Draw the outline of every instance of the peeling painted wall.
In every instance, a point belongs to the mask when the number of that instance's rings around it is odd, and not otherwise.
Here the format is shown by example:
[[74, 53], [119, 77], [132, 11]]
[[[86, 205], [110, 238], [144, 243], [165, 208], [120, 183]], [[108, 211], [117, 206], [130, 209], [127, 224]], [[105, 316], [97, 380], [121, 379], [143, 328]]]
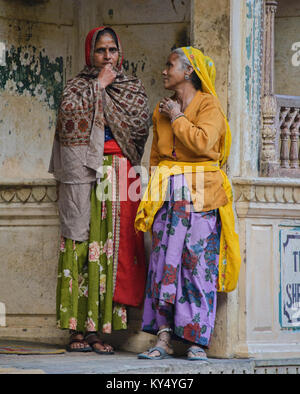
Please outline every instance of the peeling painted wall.
[[58, 110], [58, 108], [63, 87], [63, 56], [57, 57], [52, 63], [46, 53], [46, 49], [39, 50], [34, 46], [28, 45], [17, 47], [13, 45], [6, 50], [5, 66], [2, 64], [0, 78], [0, 90], [5, 91], [11, 94], [35, 97], [39, 101], [47, 104], [50, 109]]
[[[170, 1], [148, 0], [142, 2], [135, 0], [117, 0], [103, 1], [89, 0], [89, 8], [85, 1], [53, 0], [32, 3], [20, 0], [0, 0], [0, 17], [2, 21], [0, 34], [0, 177], [11, 178], [46, 178], [50, 176], [47, 171], [55, 125], [56, 115], [61, 93], [66, 80], [76, 75], [84, 67], [84, 43], [86, 35], [91, 28], [105, 24], [112, 25], [120, 36], [125, 53], [124, 65], [125, 71], [141, 78], [148, 94], [152, 111], [160, 98], [171, 93], [164, 91], [161, 75], [166, 59], [172, 48], [190, 43], [190, 0], [174, 0]], [[145, 151], [144, 162], [148, 161], [151, 142], [150, 138]]]
[[[47, 172], [56, 119], [56, 114], [65, 80], [72, 74], [72, 61], [74, 41], [71, 15], [73, 15], [73, 5], [69, 0], [61, 2], [66, 6], [63, 15], [58, 13], [58, 2], [54, 0], [34, 6], [22, 1], [9, 1], [0, 0], [0, 9], [1, 26], [0, 33], [1, 52], [0, 67], [0, 178], [45, 178], [50, 176]], [[38, 9], [45, 12], [37, 13]]]
[[264, 6], [262, 0], [247, 0], [246, 5], [246, 27], [245, 50], [245, 65], [244, 72], [245, 84], [244, 88], [245, 104], [245, 110], [244, 114], [246, 127], [242, 130], [244, 143], [243, 142], [242, 164], [242, 174], [245, 174], [257, 176], [258, 172], [259, 160], [260, 136], [260, 126], [261, 122], [260, 113], [262, 70], [262, 54], [263, 32], [262, 19]]
[[192, 44], [200, 49], [214, 60], [216, 68], [216, 90], [225, 111], [227, 111], [228, 79], [229, 49], [230, 7], [230, 0], [193, 0], [192, 5], [192, 14], [193, 14], [191, 30], [192, 30], [191, 35]]
[[190, 0], [168, 0], [164, 1], [156, 0], [145, 0], [142, 2], [138, 0], [102, 0], [98, 9], [99, 19], [105, 24], [110, 25], [115, 28], [120, 37], [124, 51], [124, 67], [126, 72], [135, 74], [142, 79], [150, 99], [150, 105], [152, 110], [160, 98], [170, 93], [164, 90], [162, 82], [161, 73], [165, 65], [167, 57], [170, 52], [173, 48], [186, 45], [190, 43]]

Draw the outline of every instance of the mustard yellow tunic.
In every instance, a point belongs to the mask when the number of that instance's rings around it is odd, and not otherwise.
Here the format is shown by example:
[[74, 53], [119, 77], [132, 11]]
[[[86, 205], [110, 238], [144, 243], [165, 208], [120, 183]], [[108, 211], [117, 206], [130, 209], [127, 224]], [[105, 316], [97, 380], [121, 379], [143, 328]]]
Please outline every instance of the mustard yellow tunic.
[[[150, 164], [152, 168], [159, 166], [152, 175], [148, 188], [142, 200], [138, 210], [135, 223], [136, 229], [146, 232], [151, 229], [155, 215], [162, 205], [166, 196], [167, 183], [169, 176], [184, 172], [191, 192], [193, 204], [196, 211], [206, 211], [218, 209], [220, 214], [222, 226], [220, 248], [218, 287], [219, 291], [229, 292], [235, 289], [237, 283], [241, 261], [240, 254], [238, 236], [235, 230], [234, 216], [232, 205], [232, 191], [230, 183], [224, 171], [220, 169], [219, 164], [221, 153], [221, 147], [224, 143], [227, 126], [217, 98], [210, 94], [198, 91], [184, 113], [185, 116], [180, 117], [171, 124], [169, 118], [159, 112], [157, 105], [153, 115], [153, 139], [150, 158]], [[194, 175], [200, 170], [203, 174], [203, 182], [200, 191]]]
[[[135, 229], [145, 232], [151, 230], [155, 215], [165, 201], [168, 180], [170, 176], [182, 173], [189, 175], [187, 180], [191, 193], [194, 207], [197, 211], [199, 189], [196, 188], [195, 177], [200, 168], [204, 177], [202, 205], [200, 211], [206, 211], [218, 208], [221, 220], [221, 230], [218, 287], [218, 291], [230, 292], [236, 288], [240, 269], [241, 259], [238, 235], [235, 231], [235, 220], [233, 210], [233, 199], [231, 185], [226, 174], [221, 168], [227, 160], [230, 151], [231, 139], [231, 134], [229, 125], [216, 94], [214, 85], [215, 81], [215, 68], [212, 60], [197, 49], [192, 47], [183, 47], [183, 51], [201, 80], [203, 91], [198, 91], [185, 111], [183, 116], [178, 118], [171, 124], [169, 118], [158, 111], [157, 105], [153, 115], [153, 140], [150, 161], [151, 166], [159, 166], [152, 174], [149, 184], [138, 209], [135, 222]], [[185, 169], [190, 162], [188, 174]]]
[[[177, 162], [188, 162], [192, 163], [210, 161], [219, 161], [220, 157], [220, 146], [225, 135], [226, 129], [226, 124], [217, 99], [210, 94], [198, 91], [184, 113], [186, 117], [180, 117], [171, 124], [169, 118], [158, 111], [158, 104], [156, 107], [153, 116], [153, 139], [150, 157], [150, 166], [155, 167], [163, 160], [171, 160]], [[218, 208], [226, 204], [228, 200], [223, 187], [223, 178], [220, 172], [205, 171], [204, 176], [204, 205], [198, 210], [207, 211]], [[195, 180], [192, 184], [192, 192], [197, 194]], [[175, 147], [176, 161], [172, 153]]]

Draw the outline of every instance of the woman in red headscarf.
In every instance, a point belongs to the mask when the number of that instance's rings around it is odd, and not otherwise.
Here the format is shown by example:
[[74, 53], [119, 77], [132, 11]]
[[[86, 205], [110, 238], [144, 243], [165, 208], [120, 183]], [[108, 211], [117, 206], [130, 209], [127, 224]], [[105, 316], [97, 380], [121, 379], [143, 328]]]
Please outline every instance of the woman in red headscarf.
[[[57, 297], [57, 318], [59, 327], [72, 331], [68, 351], [95, 351], [102, 354], [113, 354], [112, 347], [102, 342], [97, 332], [110, 333], [114, 330], [127, 329], [126, 305], [139, 306], [143, 300], [145, 281], [145, 265], [143, 235], [134, 231], [134, 220], [138, 205], [139, 179], [133, 167], [140, 164], [148, 134], [149, 116], [147, 97], [141, 81], [135, 77], [125, 75], [122, 68], [123, 55], [120, 40], [112, 28], [100, 27], [90, 31], [86, 39], [86, 66], [76, 77], [67, 83], [63, 93], [59, 111], [49, 171], [54, 174], [59, 186], [58, 204], [61, 228], [61, 242], [58, 274]], [[134, 196], [128, 194], [129, 189], [137, 191]]]

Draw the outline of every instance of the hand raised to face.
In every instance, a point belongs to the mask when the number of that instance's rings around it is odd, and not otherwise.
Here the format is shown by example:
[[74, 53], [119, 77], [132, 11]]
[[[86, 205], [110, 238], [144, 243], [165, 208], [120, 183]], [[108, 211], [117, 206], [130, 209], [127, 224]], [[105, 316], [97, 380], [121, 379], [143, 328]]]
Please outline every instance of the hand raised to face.
[[105, 88], [112, 83], [115, 79], [117, 75], [117, 73], [111, 64], [107, 64], [101, 69], [98, 75], [98, 79], [100, 82], [101, 88]]
[[119, 54], [118, 48], [112, 36], [108, 33], [101, 36], [97, 41], [95, 45], [93, 59], [93, 66], [100, 69], [98, 76], [102, 88], [105, 88], [113, 82], [117, 75], [116, 68], [118, 62]]

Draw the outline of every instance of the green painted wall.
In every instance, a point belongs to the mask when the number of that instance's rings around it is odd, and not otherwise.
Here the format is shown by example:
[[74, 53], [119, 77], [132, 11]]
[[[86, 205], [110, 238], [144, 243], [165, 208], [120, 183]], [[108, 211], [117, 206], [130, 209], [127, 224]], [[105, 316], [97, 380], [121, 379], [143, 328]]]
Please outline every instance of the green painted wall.
[[0, 89], [8, 92], [12, 94], [29, 95], [38, 99], [39, 101], [47, 103], [50, 108], [56, 110], [58, 108], [63, 87], [63, 57], [59, 56], [52, 62], [46, 54], [46, 49], [39, 50], [35, 46], [29, 45], [16, 47], [13, 45], [6, 51], [5, 62], [5, 66], [1, 66], [0, 71]]

